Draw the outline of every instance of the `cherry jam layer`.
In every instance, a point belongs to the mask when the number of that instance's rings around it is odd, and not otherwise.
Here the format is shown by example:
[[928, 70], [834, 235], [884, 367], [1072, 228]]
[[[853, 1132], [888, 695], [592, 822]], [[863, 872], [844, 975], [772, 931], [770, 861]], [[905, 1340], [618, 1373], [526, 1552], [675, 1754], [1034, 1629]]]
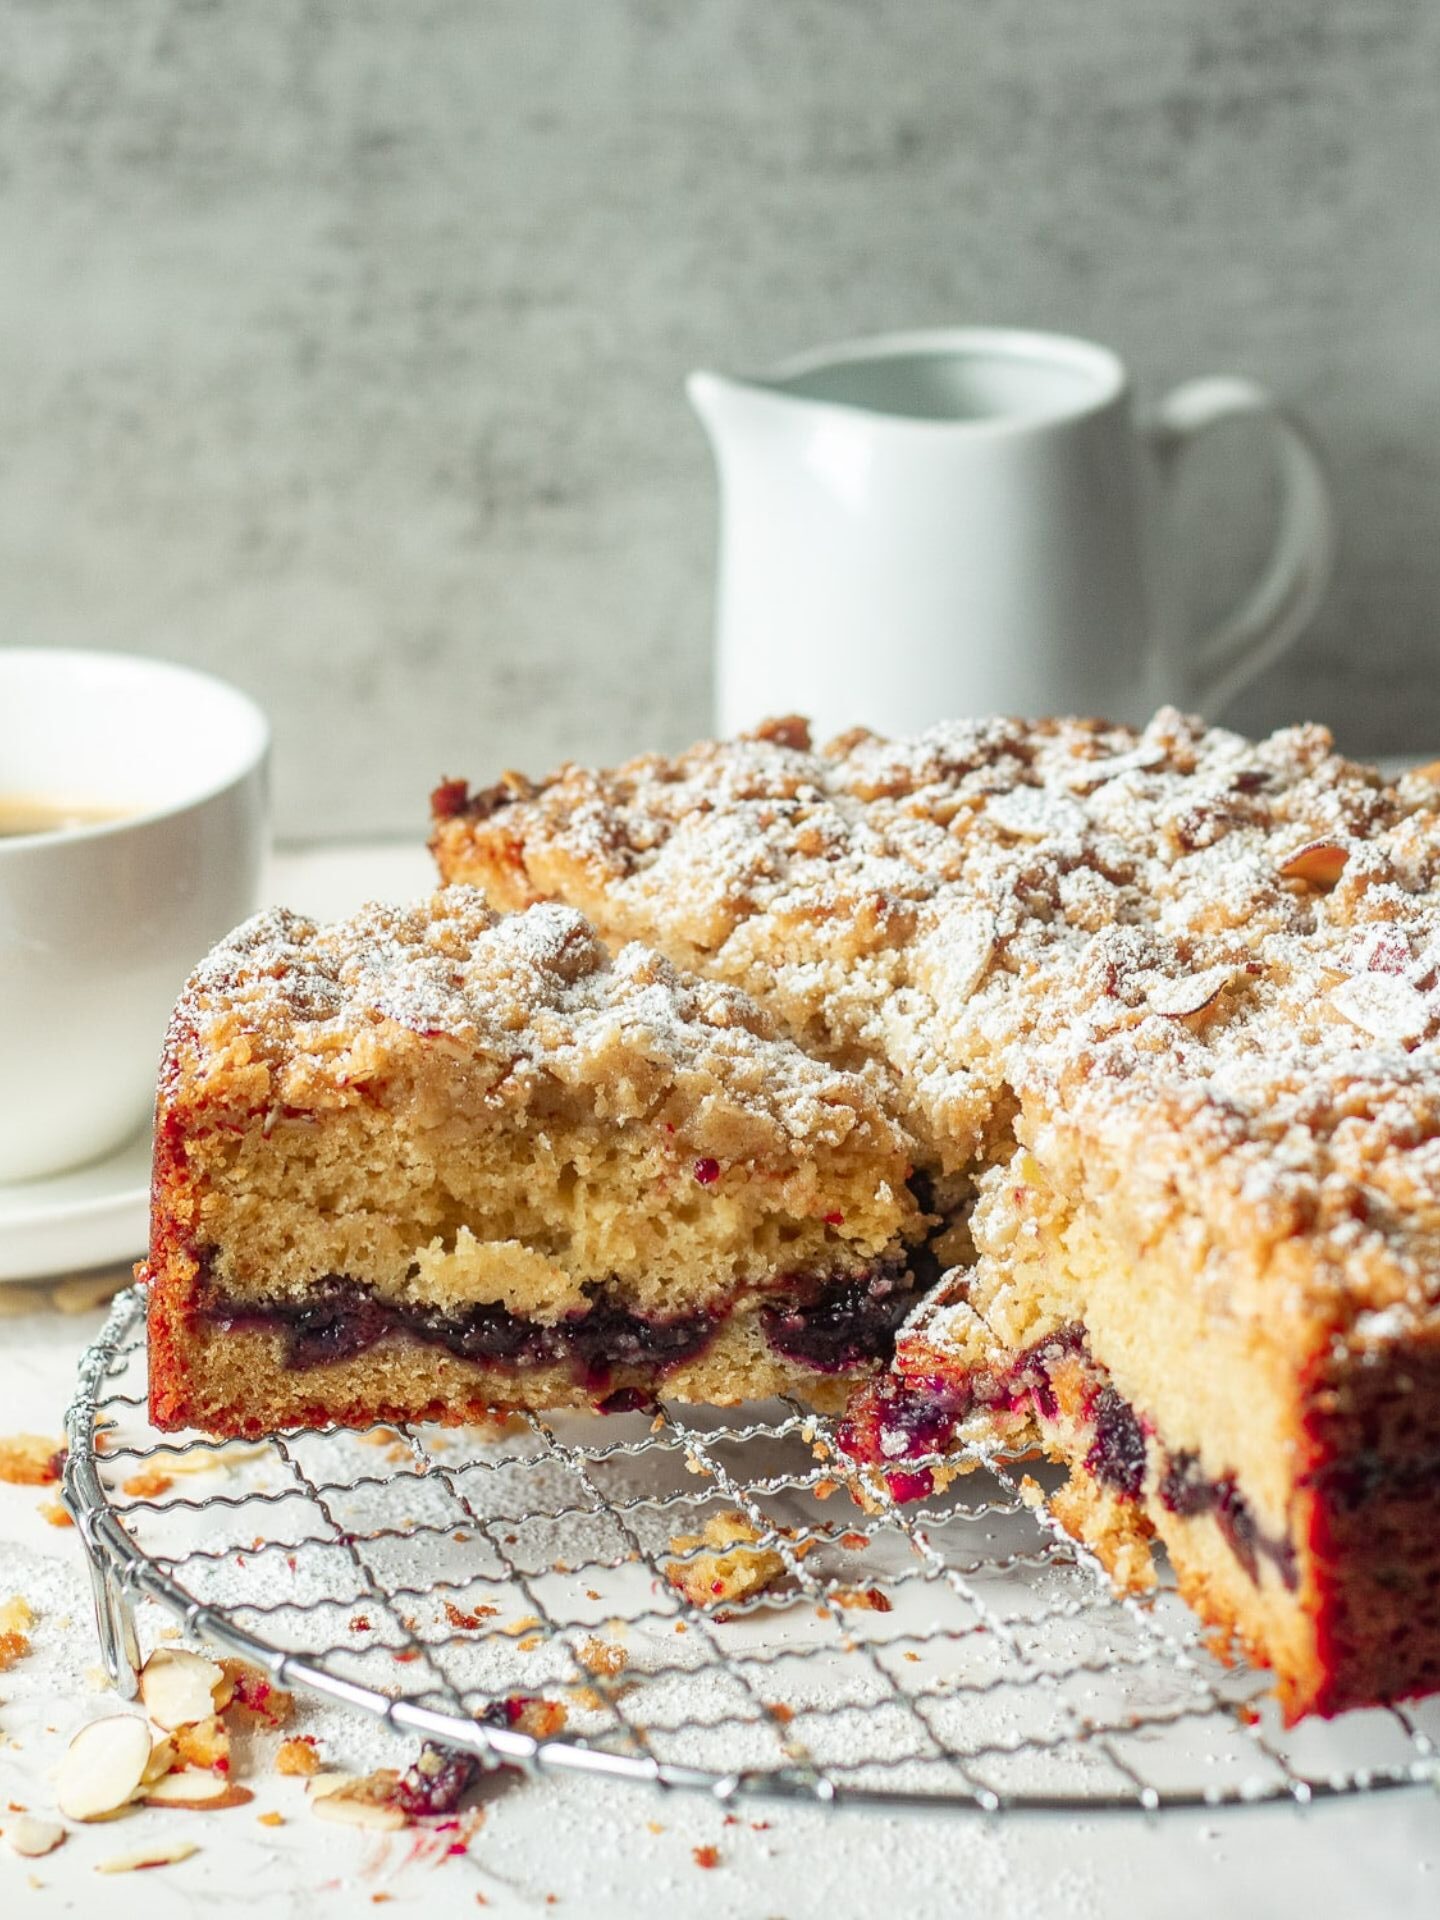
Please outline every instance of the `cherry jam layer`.
[[1258, 1581], [1260, 1562], [1268, 1559], [1288, 1589], [1294, 1591], [1298, 1585], [1298, 1570], [1293, 1544], [1286, 1538], [1275, 1538], [1261, 1529], [1231, 1474], [1215, 1479], [1205, 1475], [1194, 1453], [1182, 1450], [1165, 1456], [1157, 1494], [1166, 1510], [1182, 1518], [1211, 1514], [1229, 1547], [1253, 1583]]
[[[616, 1372], [639, 1370], [654, 1378], [703, 1353], [728, 1315], [730, 1306], [671, 1317], [638, 1314], [598, 1288], [590, 1307], [548, 1324], [490, 1303], [455, 1311], [378, 1297], [367, 1284], [349, 1276], [329, 1273], [295, 1301], [233, 1300], [211, 1281], [202, 1282], [199, 1315], [206, 1323], [228, 1330], [262, 1330], [281, 1334], [285, 1367], [297, 1371], [355, 1358], [384, 1342], [404, 1341], [441, 1347], [459, 1358], [522, 1370], [567, 1365], [578, 1382], [602, 1393]], [[836, 1374], [889, 1361], [897, 1327], [914, 1298], [914, 1278], [896, 1260], [862, 1276], [786, 1278], [787, 1299], [761, 1308], [761, 1325], [772, 1350], [818, 1372]]]
[[903, 1502], [929, 1496], [935, 1484], [931, 1468], [905, 1464], [948, 1452], [962, 1423], [975, 1411], [1031, 1415], [1042, 1423], [1055, 1421], [1061, 1410], [1054, 1377], [1062, 1361], [1080, 1360], [1091, 1373], [1075, 1413], [1092, 1434], [1083, 1465], [1092, 1478], [1125, 1500], [1140, 1499], [1153, 1456], [1158, 1474], [1155, 1491], [1163, 1507], [1182, 1518], [1211, 1514], [1233, 1553], [1252, 1581], [1258, 1581], [1261, 1561], [1268, 1561], [1290, 1591], [1298, 1585], [1298, 1570], [1292, 1542], [1265, 1533], [1232, 1476], [1206, 1477], [1194, 1453], [1166, 1451], [1140, 1416], [1089, 1360], [1082, 1328], [1072, 1325], [1018, 1353], [1006, 1368], [950, 1378], [882, 1379], [858, 1394], [839, 1434], [844, 1451], [864, 1464], [882, 1467], [892, 1496]]
[[817, 1372], [836, 1375], [892, 1357], [897, 1329], [915, 1301], [917, 1286], [928, 1285], [931, 1275], [919, 1254], [908, 1270], [887, 1266], [862, 1277], [827, 1281], [760, 1310], [767, 1342], [774, 1351]]

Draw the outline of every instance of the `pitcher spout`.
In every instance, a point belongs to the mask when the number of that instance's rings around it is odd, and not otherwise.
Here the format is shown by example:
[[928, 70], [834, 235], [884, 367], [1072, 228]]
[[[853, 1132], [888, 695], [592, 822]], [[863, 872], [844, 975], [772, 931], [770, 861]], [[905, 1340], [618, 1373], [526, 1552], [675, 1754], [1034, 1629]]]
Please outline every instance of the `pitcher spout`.
[[717, 458], [723, 449], [736, 445], [773, 426], [789, 413], [785, 391], [766, 381], [738, 378], [703, 369], [689, 373], [684, 386], [693, 409], [704, 426]]

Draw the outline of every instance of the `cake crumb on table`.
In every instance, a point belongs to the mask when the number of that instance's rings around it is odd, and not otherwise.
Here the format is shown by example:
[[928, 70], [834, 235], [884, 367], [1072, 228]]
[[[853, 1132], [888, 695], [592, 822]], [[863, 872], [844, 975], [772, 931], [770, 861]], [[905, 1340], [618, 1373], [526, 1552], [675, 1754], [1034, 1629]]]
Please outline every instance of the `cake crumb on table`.
[[892, 1612], [893, 1604], [887, 1595], [876, 1586], [862, 1589], [844, 1589], [832, 1591], [828, 1597], [834, 1605], [846, 1610], [867, 1610], [883, 1613]]
[[275, 1770], [279, 1775], [308, 1777], [320, 1772], [322, 1764], [315, 1736], [303, 1735], [290, 1738], [282, 1742], [275, 1755]]
[[630, 1662], [625, 1648], [593, 1636], [584, 1641], [576, 1650], [576, 1657], [581, 1666], [597, 1677], [615, 1677], [624, 1671]]
[[0, 1483], [36, 1486], [51, 1484], [60, 1480], [65, 1454], [64, 1443], [33, 1433], [20, 1433], [0, 1439]]
[[[764, 1536], [740, 1511], [732, 1509], [710, 1516], [699, 1534], [683, 1534], [672, 1537], [670, 1544], [672, 1552], [694, 1556], [664, 1565], [665, 1578], [696, 1607], [710, 1608], [751, 1597], [773, 1587], [786, 1571], [782, 1554], [770, 1548], [757, 1548], [752, 1545]], [[696, 1552], [703, 1547], [712, 1551]]]
[[31, 1651], [30, 1633], [35, 1623], [35, 1614], [28, 1601], [23, 1596], [17, 1595], [0, 1605], [0, 1671], [6, 1671]]
[[498, 1607], [488, 1604], [482, 1604], [470, 1609], [462, 1609], [447, 1599], [443, 1603], [443, 1609], [447, 1622], [458, 1631], [475, 1631], [481, 1629], [483, 1621], [498, 1614]]
[[104, 1875], [148, 1869], [181, 1862], [193, 1856], [199, 1849], [195, 1842], [181, 1839], [158, 1842], [96, 1863], [94, 1871]]
[[143, 1469], [132, 1475], [122, 1483], [122, 1491], [133, 1498], [146, 1499], [158, 1498], [173, 1488], [174, 1480], [172, 1475], [152, 1466]]

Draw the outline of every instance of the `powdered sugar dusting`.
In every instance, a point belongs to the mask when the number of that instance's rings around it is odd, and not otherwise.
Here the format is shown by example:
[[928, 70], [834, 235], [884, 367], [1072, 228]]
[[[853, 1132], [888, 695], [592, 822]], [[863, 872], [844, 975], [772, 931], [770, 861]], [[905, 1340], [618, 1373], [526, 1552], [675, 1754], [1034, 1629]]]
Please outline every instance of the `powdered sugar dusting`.
[[285, 1097], [311, 1104], [399, 1070], [406, 1053], [439, 1045], [464, 1058], [496, 1100], [523, 1107], [549, 1086], [602, 1086], [638, 1111], [681, 1086], [691, 1107], [702, 1115], [740, 1109], [779, 1140], [824, 1143], [867, 1135], [877, 1151], [894, 1154], [899, 1140], [860, 1078], [804, 1054], [751, 999], [723, 982], [684, 977], [655, 951], [627, 945], [614, 959], [581, 914], [571, 907], [543, 902], [518, 915], [496, 916], [472, 887], [453, 887], [411, 907], [369, 905], [347, 921], [324, 927], [279, 908], [253, 917], [213, 951], [191, 977], [172, 1018], [163, 1073], [168, 1097], [211, 1078], [229, 1084], [262, 1066]]
[[[1297, 726], [1258, 744], [1163, 710], [1142, 733], [1080, 721], [957, 723], [899, 742], [856, 733], [818, 752], [794, 725], [602, 773], [570, 767], [491, 818], [441, 821], [434, 841], [445, 875], [478, 881], [503, 905], [541, 893], [583, 905], [607, 939], [642, 938], [703, 973], [745, 986], [815, 1052], [867, 1066], [917, 1140], [917, 1157], [941, 1171], [969, 1168], [993, 1152], [1017, 1103], [1031, 1129], [1069, 1125], [1118, 1165], [1153, 1164], [1156, 1208], [1171, 1207], [1177, 1179], [1216, 1231], [1242, 1245], [1280, 1219], [1312, 1241], [1324, 1315], [1405, 1301], [1415, 1314], [1440, 1311], [1440, 1198], [1416, 1174], [1440, 1127], [1440, 836], [1432, 785], [1387, 786], [1375, 771], [1339, 757], [1323, 728]], [[582, 847], [571, 826], [578, 813], [589, 822]]]

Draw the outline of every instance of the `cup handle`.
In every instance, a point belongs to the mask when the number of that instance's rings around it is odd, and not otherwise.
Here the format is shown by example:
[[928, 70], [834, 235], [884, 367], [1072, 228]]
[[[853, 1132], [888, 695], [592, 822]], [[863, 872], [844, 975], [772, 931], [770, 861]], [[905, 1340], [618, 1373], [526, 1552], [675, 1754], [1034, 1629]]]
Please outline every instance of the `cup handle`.
[[1331, 497], [1322, 462], [1305, 429], [1262, 385], [1238, 376], [1214, 376], [1187, 382], [1168, 393], [1148, 419], [1146, 430], [1163, 486], [1167, 492], [1186, 450], [1209, 428], [1238, 419], [1258, 419], [1270, 426], [1282, 482], [1280, 521], [1274, 547], [1257, 582], [1243, 601], [1218, 627], [1188, 647], [1179, 664], [1189, 703], [1212, 715], [1245, 685], [1293, 644], [1317, 612], [1331, 575], [1335, 548], [1335, 525]]

